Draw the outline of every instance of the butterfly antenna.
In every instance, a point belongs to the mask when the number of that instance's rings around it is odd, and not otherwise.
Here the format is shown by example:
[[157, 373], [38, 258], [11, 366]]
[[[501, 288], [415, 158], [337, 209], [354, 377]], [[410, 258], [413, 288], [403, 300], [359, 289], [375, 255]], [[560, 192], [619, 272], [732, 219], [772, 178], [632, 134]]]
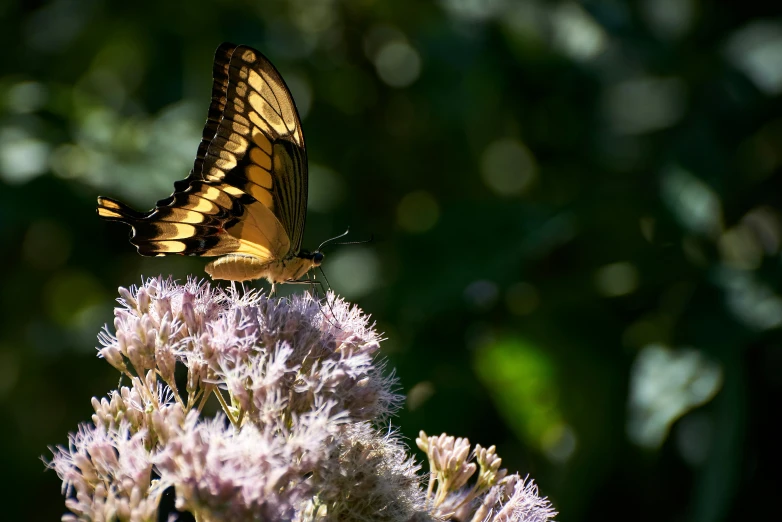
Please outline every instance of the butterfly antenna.
[[365, 240], [347, 242], [343, 242], [335, 243], [335, 245], [344, 245], [359, 244], [363, 244], [372, 242], [374, 239], [374, 235], [375, 234], [371, 235], [369, 239]]
[[339, 239], [348, 235], [350, 227], [348, 227], [345, 232], [339, 235], [332, 238], [326, 240], [322, 243], [321, 243], [317, 249], [319, 251], [326, 245], [331, 242], [337, 239]]

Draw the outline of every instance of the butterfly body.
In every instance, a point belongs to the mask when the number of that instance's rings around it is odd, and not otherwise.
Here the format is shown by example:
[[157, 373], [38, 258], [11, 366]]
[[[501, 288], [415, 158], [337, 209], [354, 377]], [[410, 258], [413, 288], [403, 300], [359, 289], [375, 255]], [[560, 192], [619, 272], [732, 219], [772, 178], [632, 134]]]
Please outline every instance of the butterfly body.
[[291, 94], [277, 70], [261, 53], [250, 47], [224, 43], [216, 51], [213, 72], [212, 101], [194, 165], [188, 177], [175, 183], [173, 195], [157, 202], [155, 209], [141, 214], [121, 202], [105, 197], [98, 197], [98, 215], [104, 219], [122, 222], [132, 227], [130, 240], [142, 256], [159, 256], [173, 254], [220, 257], [207, 265], [206, 270], [213, 278], [240, 281], [266, 278], [271, 284], [297, 281], [323, 260], [322, 253], [302, 251], [301, 245], [306, 215], [308, 175], [306, 150], [299, 117]]
[[223, 256], [207, 264], [205, 271], [214, 279], [220, 279], [236, 281], [245, 281], [266, 278], [271, 284], [297, 281], [313, 268], [320, 264], [320, 260], [306, 253], [301, 253], [302, 257], [297, 256], [286, 260], [267, 262], [253, 256], [241, 255], [234, 254]]

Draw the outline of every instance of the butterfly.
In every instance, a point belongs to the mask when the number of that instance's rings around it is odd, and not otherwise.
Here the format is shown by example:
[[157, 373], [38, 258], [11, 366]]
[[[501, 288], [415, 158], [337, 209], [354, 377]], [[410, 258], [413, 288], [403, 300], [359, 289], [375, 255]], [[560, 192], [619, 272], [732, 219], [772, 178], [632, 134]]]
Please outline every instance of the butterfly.
[[174, 183], [174, 194], [158, 202], [153, 210], [141, 213], [118, 201], [105, 197], [98, 197], [97, 213], [103, 219], [122, 222], [132, 227], [130, 241], [142, 256], [160, 256], [174, 254], [219, 257], [206, 265], [205, 270], [214, 279], [244, 281], [265, 278], [272, 284], [299, 281], [312, 269], [320, 265], [324, 256], [318, 249], [312, 252], [300, 249], [306, 216], [308, 175], [306, 149], [299, 116], [291, 94], [280, 74], [267, 58], [251, 47], [223, 42], [216, 51], [213, 72], [212, 100], [193, 168], [187, 178]]

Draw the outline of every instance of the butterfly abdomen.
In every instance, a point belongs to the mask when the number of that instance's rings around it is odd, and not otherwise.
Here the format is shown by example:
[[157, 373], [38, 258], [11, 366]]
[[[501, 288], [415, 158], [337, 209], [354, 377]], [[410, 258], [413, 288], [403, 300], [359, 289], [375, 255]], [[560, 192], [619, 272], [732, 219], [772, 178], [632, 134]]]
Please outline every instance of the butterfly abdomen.
[[297, 280], [308, 272], [315, 264], [312, 259], [294, 257], [277, 261], [265, 261], [250, 255], [241, 255], [231, 254], [219, 258], [211, 262], [205, 267], [205, 271], [214, 279], [220, 279], [236, 281], [245, 281], [265, 278], [271, 283], [282, 283]]
[[214, 279], [219, 279], [235, 281], [246, 281], [258, 279], [266, 277], [268, 279], [270, 266], [274, 263], [251, 256], [231, 254], [219, 258], [207, 264], [204, 270]]

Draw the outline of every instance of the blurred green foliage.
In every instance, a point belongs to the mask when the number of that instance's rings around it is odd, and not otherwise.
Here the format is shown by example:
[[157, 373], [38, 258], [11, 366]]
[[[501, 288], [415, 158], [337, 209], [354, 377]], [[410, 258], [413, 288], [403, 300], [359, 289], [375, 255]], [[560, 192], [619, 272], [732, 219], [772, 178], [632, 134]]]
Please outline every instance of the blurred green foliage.
[[202, 258], [143, 259], [127, 241], [127, 228], [102, 222], [94, 214], [96, 194], [118, 197], [147, 210], [190, 169], [207, 109], [213, 50], [224, 40], [255, 46], [272, 59], [289, 83], [302, 114], [310, 161], [310, 209], [304, 245], [311, 247], [351, 226], [353, 238], [377, 237], [372, 244], [327, 250], [325, 269], [335, 290], [365, 307], [389, 338], [383, 345], [410, 399], [396, 422], [411, 440], [419, 429], [469, 437], [473, 443], [496, 444], [508, 468], [532, 475], [567, 520], [716, 520], [776, 518], [780, 452], [772, 422], [782, 387], [780, 264], [782, 185], [782, 17], [773, 3], [702, 0], [583, 1], [501, 0], [382, 1], [378, 0], [168, 1], [56, 0], [0, 3], [0, 242], [3, 246], [0, 299], [0, 401], [4, 520], [53, 520], [64, 511], [57, 478], [37, 458], [91, 415], [89, 400], [116, 385], [117, 373], [95, 356], [96, 334], [111, 318], [116, 286], [137, 283], [142, 275], [204, 276]]

